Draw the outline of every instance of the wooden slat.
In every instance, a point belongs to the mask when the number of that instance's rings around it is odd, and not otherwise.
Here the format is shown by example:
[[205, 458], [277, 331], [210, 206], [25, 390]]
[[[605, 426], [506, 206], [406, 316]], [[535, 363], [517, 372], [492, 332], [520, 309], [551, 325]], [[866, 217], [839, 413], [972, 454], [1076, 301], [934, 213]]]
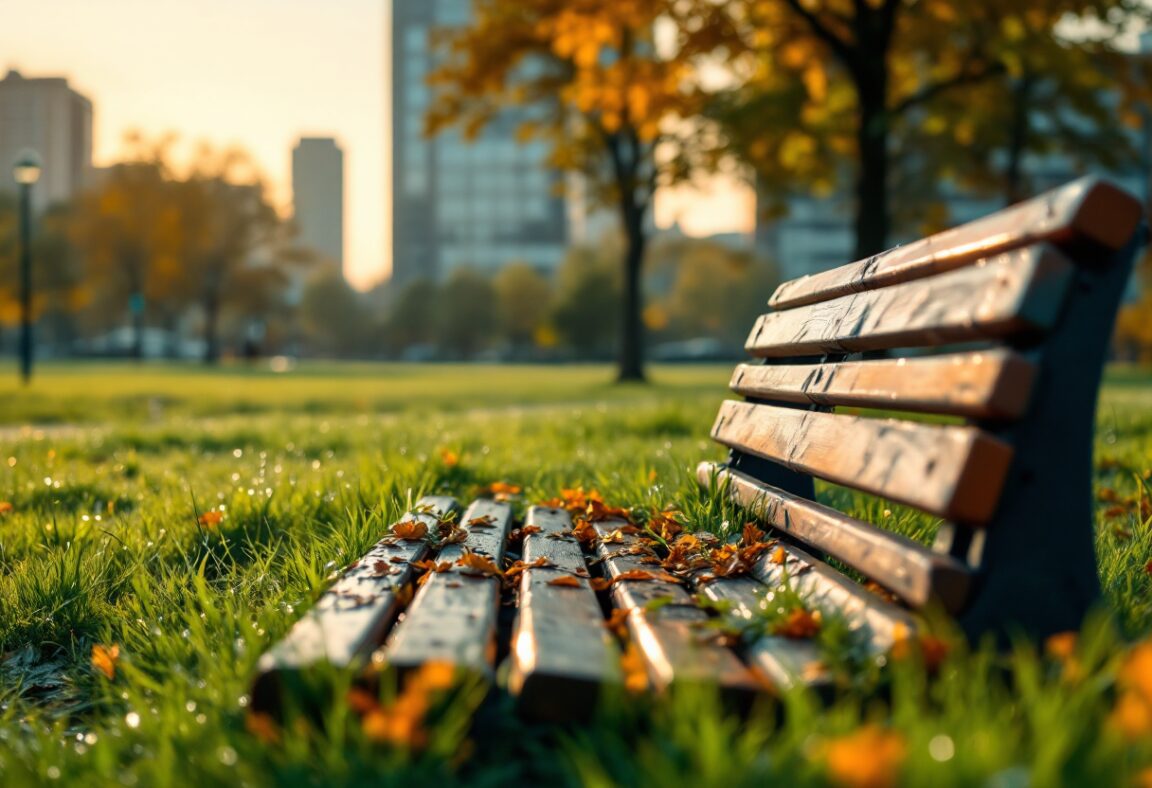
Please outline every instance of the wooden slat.
[[971, 583], [970, 573], [964, 565], [951, 557], [934, 552], [921, 544], [846, 515], [832, 508], [795, 496], [745, 475], [712, 463], [701, 463], [697, 470], [698, 482], [707, 487], [714, 479], [719, 489], [726, 489], [732, 500], [748, 509], [757, 517], [779, 531], [814, 547], [875, 580], [917, 608], [936, 602], [950, 613], [962, 609]]
[[[468, 673], [491, 679], [494, 667], [496, 622], [501, 580], [496, 577], [477, 577], [466, 574], [457, 566], [450, 571], [432, 574], [419, 589], [408, 611], [395, 628], [379, 658], [382, 663], [402, 669], [414, 668], [429, 661], [447, 662]], [[480, 499], [469, 506], [460, 523], [470, 531], [465, 542], [444, 546], [436, 562], [457, 562], [469, 551], [488, 557], [499, 567], [503, 557], [512, 511], [509, 504]], [[474, 524], [487, 519], [490, 523], [483, 526]]]
[[1087, 177], [981, 219], [842, 267], [783, 283], [771, 298], [770, 306], [779, 309], [814, 303], [856, 292], [873, 289], [932, 275], [970, 264], [976, 260], [1042, 241], [1063, 245], [1084, 239], [1110, 250], [1119, 250], [1132, 237], [1141, 219], [1141, 205], [1135, 198], [1112, 184], [1093, 177]]
[[[779, 636], [764, 636], [745, 647], [744, 656], [751, 666], [765, 676], [778, 691], [786, 691], [797, 686], [820, 688], [830, 685], [830, 675], [823, 661], [816, 642], [805, 639], [791, 639]], [[760, 615], [768, 588], [762, 583], [750, 577], [721, 578], [699, 586], [699, 591], [708, 599], [730, 605], [729, 614], [740, 618], [751, 619]]]
[[873, 653], [884, 653], [891, 649], [894, 642], [917, 631], [918, 625], [915, 617], [907, 611], [880, 598], [806, 552], [792, 545], [782, 544], [786, 557], [784, 564], [775, 563], [773, 551], [763, 556], [756, 564], [753, 575], [771, 589], [787, 583], [790, 589], [798, 593], [810, 606], [842, 614], [851, 627], [861, 631]]
[[1011, 446], [974, 427], [930, 425], [887, 419], [875, 419], [730, 401], [723, 402], [711, 436], [724, 445], [768, 459], [795, 470], [907, 504], [963, 524], [978, 525], [989, 521], [995, 510], [1012, 453]]
[[802, 404], [875, 408], [964, 416], [971, 418], [1004, 420], [1017, 418], [1023, 414], [1029, 402], [1037, 367], [1021, 355], [1003, 348], [979, 352], [946, 354], [941, 356], [818, 364], [739, 364], [731, 377], [731, 390], [744, 396]]
[[[528, 565], [543, 558], [553, 566], [530, 568], [523, 573], [520, 584], [519, 610], [512, 644], [509, 689], [518, 699], [521, 712], [532, 719], [556, 721], [588, 718], [593, 711], [603, 685], [620, 683], [620, 652], [606, 628], [599, 602], [587, 579], [588, 572], [580, 545], [574, 541], [554, 538], [558, 534], [572, 532], [572, 519], [564, 510], [532, 506], [526, 517], [526, 525], [541, 528], [540, 532], [525, 536], [523, 560]], [[567, 577], [578, 583], [578, 587], [549, 585], [552, 580]]]
[[[627, 624], [631, 638], [640, 651], [652, 686], [659, 691], [673, 685], [696, 684], [719, 685], [722, 689], [739, 694], [755, 692], [764, 686], [764, 681], [753, 675], [730, 649], [709, 640], [701, 626], [709, 616], [694, 604], [691, 594], [679, 583], [657, 580], [622, 580], [612, 586], [613, 606], [629, 610]], [[640, 556], [623, 554], [638, 543], [636, 537], [624, 536], [622, 542], [599, 545], [598, 551], [609, 578], [615, 578], [628, 571], [637, 570], [660, 573], [662, 568], [643, 562]], [[626, 525], [621, 520], [595, 523], [596, 531], [603, 537]]]
[[[387, 536], [344, 573], [296, 623], [285, 637], [260, 658], [253, 696], [254, 706], [270, 709], [278, 705], [278, 686], [286, 674], [324, 663], [341, 668], [355, 667], [367, 660], [400, 610], [404, 596], [409, 593], [414, 571], [408, 562], [422, 560], [428, 553], [427, 541], [399, 541]], [[418, 521], [433, 529], [440, 518], [458, 509], [453, 498], [430, 496], [421, 499], [400, 521]]]
[[917, 281], [849, 295], [816, 304], [765, 314], [756, 321], [745, 347], [755, 357], [787, 357], [910, 347], [927, 347], [1040, 333], [1051, 328], [1059, 316], [1074, 268], [1064, 255], [1050, 246], [1040, 245], [1010, 252], [966, 268]]

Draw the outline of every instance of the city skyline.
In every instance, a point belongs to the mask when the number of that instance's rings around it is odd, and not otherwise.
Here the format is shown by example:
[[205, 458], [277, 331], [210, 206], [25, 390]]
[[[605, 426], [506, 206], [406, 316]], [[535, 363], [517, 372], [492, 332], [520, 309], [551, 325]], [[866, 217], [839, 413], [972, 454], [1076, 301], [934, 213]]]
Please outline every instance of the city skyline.
[[[300, 136], [335, 136], [346, 154], [346, 269], [353, 284], [364, 288], [388, 276], [390, 266], [388, 116], [385, 82], [388, 32], [386, 0], [345, 0], [340, 11], [301, 0], [250, 0], [241, 6], [213, 0], [190, 6], [170, 0], [110, 0], [97, 4], [76, 0], [0, 0], [0, 16], [19, 23], [0, 26], [1, 69], [16, 68], [28, 77], [63, 76], [94, 104], [94, 164], [101, 167], [117, 160], [124, 132], [134, 129], [153, 137], [175, 130], [187, 144], [204, 139], [219, 145], [237, 144], [248, 150], [269, 180], [272, 199], [284, 216], [291, 214], [291, 150]], [[677, 218], [688, 234], [752, 230], [751, 195], [726, 179], [708, 182], [712, 198], [683, 193], [662, 195], [657, 204], [657, 223], [664, 227]]]

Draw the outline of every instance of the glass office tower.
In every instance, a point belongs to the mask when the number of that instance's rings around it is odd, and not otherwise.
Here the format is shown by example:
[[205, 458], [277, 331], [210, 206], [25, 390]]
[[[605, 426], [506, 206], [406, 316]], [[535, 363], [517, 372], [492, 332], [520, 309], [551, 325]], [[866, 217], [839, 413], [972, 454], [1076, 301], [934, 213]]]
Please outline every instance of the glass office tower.
[[452, 129], [430, 140], [423, 137], [424, 115], [433, 96], [424, 80], [437, 61], [428, 35], [433, 28], [466, 25], [470, 15], [470, 0], [392, 0], [392, 142], [393, 280], [399, 284], [418, 278], [442, 280], [455, 268], [469, 266], [490, 274], [511, 261], [524, 261], [544, 271], [554, 269], [562, 259], [568, 240], [565, 205], [559, 190], [563, 175], [546, 168], [547, 143], [521, 143], [516, 140], [516, 129], [532, 108], [508, 110], [471, 142]]

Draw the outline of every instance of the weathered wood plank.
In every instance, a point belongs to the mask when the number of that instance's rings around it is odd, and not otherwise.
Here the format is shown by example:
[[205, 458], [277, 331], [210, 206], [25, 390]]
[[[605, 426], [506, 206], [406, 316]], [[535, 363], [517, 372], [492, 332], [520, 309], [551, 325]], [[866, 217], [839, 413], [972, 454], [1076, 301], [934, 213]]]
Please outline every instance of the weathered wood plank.
[[460, 523], [469, 532], [464, 542], [447, 545], [441, 551], [436, 561], [456, 564], [450, 571], [433, 573], [419, 589], [408, 611], [394, 629], [383, 650], [374, 660], [403, 670], [413, 668], [430, 661], [440, 661], [452, 664], [460, 670], [490, 679], [494, 669], [496, 621], [500, 590], [500, 578], [493, 576], [476, 576], [457, 563], [469, 552], [488, 558], [498, 567], [503, 557], [512, 511], [508, 504], [483, 499], [472, 502]]
[[[815, 641], [768, 635], [744, 647], [744, 655], [749, 664], [767, 678], [778, 691], [786, 691], [799, 685], [817, 688], [829, 685], [830, 677]], [[762, 583], [750, 577], [720, 578], [699, 586], [699, 592], [712, 601], [729, 604], [730, 615], [750, 620], [759, 615], [769, 589]]]
[[[342, 668], [354, 668], [365, 662], [399, 612], [415, 573], [409, 562], [422, 560], [429, 552], [426, 540], [404, 541], [386, 537], [349, 568], [296, 623], [285, 637], [260, 658], [253, 693], [253, 705], [262, 710], [278, 707], [280, 686], [286, 674], [305, 670], [321, 662]], [[459, 509], [454, 499], [429, 495], [419, 500], [413, 511], [404, 515], [400, 522], [418, 521], [432, 530], [441, 517]]]
[[772, 590], [785, 584], [803, 598], [808, 605], [830, 612], [842, 614], [851, 627], [866, 638], [872, 653], [884, 653], [890, 650], [895, 641], [915, 633], [919, 628], [915, 616], [905, 610], [882, 599], [800, 548], [787, 544], [781, 544], [786, 556], [784, 563], [776, 563], [775, 550], [765, 554], [755, 565], [753, 576]]
[[962, 267], [977, 260], [1042, 241], [1063, 245], [1085, 239], [1109, 250], [1118, 250], [1131, 238], [1141, 220], [1142, 208], [1137, 200], [1112, 184], [1094, 177], [1087, 177], [981, 219], [842, 267], [786, 282], [779, 287], [769, 302], [772, 307], [780, 309], [815, 303], [855, 292], [884, 287]]
[[[579, 543], [554, 537], [572, 530], [572, 519], [565, 510], [531, 506], [524, 524], [537, 527], [542, 531], [525, 536], [523, 561], [529, 565], [542, 559], [552, 565], [527, 569], [521, 577], [518, 615], [512, 642], [509, 691], [518, 697], [520, 712], [533, 719], [556, 721], [589, 718], [604, 686], [621, 682], [620, 652], [607, 630], [598, 599], [589, 584], [587, 567]], [[576, 586], [556, 586], [552, 582], [565, 577]]]
[[1052, 246], [1040, 245], [1010, 252], [969, 267], [917, 281], [848, 295], [811, 305], [765, 314], [756, 321], [745, 346], [750, 354], [761, 357], [789, 357], [910, 347], [925, 347], [1002, 338], [1048, 331], [1058, 319], [1073, 272], [1073, 264]]
[[986, 523], [994, 513], [1012, 453], [1011, 446], [974, 427], [930, 425], [887, 419], [875, 419], [731, 401], [723, 402], [711, 436], [724, 445], [767, 459], [798, 471], [914, 506], [957, 522], [974, 525]]
[[986, 351], [948, 354], [937, 356], [819, 364], [740, 364], [733, 372], [730, 388], [743, 396], [802, 404], [875, 408], [964, 416], [970, 418], [1006, 420], [1020, 417], [1028, 406], [1037, 366], [1019, 354], [1003, 347]]
[[[708, 633], [700, 627], [708, 620], [708, 615], [694, 604], [691, 594], [680, 583], [658, 580], [621, 580], [614, 582], [611, 593], [614, 606], [628, 611], [627, 625], [631, 637], [643, 658], [650, 683], [659, 692], [673, 685], [700, 684], [716, 685], [733, 694], [752, 693], [764, 687], [764, 679], [753, 674], [730, 649], [708, 639]], [[661, 574], [661, 567], [642, 561], [643, 556], [628, 553], [639, 543], [636, 537], [625, 535], [617, 542], [599, 544], [598, 551], [608, 577], [614, 579], [634, 570]], [[626, 524], [621, 521], [607, 521], [594, 524], [602, 539]]]
[[700, 485], [707, 487], [715, 481], [718, 492], [726, 489], [730, 498], [779, 531], [806, 543], [868, 576], [896, 594], [909, 604], [919, 608], [935, 602], [951, 613], [963, 608], [971, 582], [970, 572], [962, 563], [948, 556], [937, 553], [918, 543], [842, 513], [834, 509], [791, 494], [719, 465], [705, 462], [698, 465], [697, 476]]

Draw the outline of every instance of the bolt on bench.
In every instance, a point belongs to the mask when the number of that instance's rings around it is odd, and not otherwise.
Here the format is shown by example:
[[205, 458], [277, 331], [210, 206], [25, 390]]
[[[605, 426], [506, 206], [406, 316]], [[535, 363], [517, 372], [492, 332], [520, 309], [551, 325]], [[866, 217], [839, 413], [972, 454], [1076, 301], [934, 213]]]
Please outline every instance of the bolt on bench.
[[[766, 636], [736, 651], [700, 633], [709, 616], [691, 592], [750, 616], [767, 590], [786, 583], [819, 607], [839, 609], [878, 653], [918, 626], [917, 612], [933, 607], [954, 616], [969, 638], [1021, 632], [1037, 637], [1076, 627], [1099, 596], [1093, 541], [1092, 456], [1097, 393], [1113, 322], [1142, 238], [1141, 205], [1108, 182], [1088, 177], [975, 222], [834, 270], [781, 284], [748, 338], [747, 349], [758, 361], [737, 366], [730, 387], [746, 400], [723, 402], [711, 436], [732, 451], [726, 464], [702, 463], [696, 476], [714, 495], [726, 495], [771, 528], [772, 549], [745, 533], [740, 550], [748, 570], [726, 576], [690, 560], [660, 555], [620, 511], [589, 505], [587, 518], [575, 520], [563, 508], [531, 507], [521, 530], [523, 552], [510, 593], [518, 609], [510, 636], [499, 627], [500, 569], [514, 517], [510, 504], [480, 499], [453, 523], [456, 502], [445, 498], [424, 498], [365, 558], [355, 564], [261, 661], [252, 701], [257, 709], [276, 709], [295, 679], [321, 663], [354, 670], [379, 663], [405, 669], [440, 660], [492, 681], [499, 653], [509, 654], [508, 687], [529, 716], [548, 719], [586, 714], [602, 686], [622, 682], [619, 645], [605, 627], [605, 608], [622, 611], [613, 621], [626, 628], [652, 688], [704, 682], [738, 694], [828, 681], [815, 645], [802, 637]], [[816, 501], [814, 477], [898, 502], [943, 519], [934, 545], [927, 547]], [[838, 407], [949, 417], [928, 421], [835, 412]], [[882, 587], [878, 595], [825, 561], [831, 558]], [[417, 569], [429, 573], [412, 597]]]

